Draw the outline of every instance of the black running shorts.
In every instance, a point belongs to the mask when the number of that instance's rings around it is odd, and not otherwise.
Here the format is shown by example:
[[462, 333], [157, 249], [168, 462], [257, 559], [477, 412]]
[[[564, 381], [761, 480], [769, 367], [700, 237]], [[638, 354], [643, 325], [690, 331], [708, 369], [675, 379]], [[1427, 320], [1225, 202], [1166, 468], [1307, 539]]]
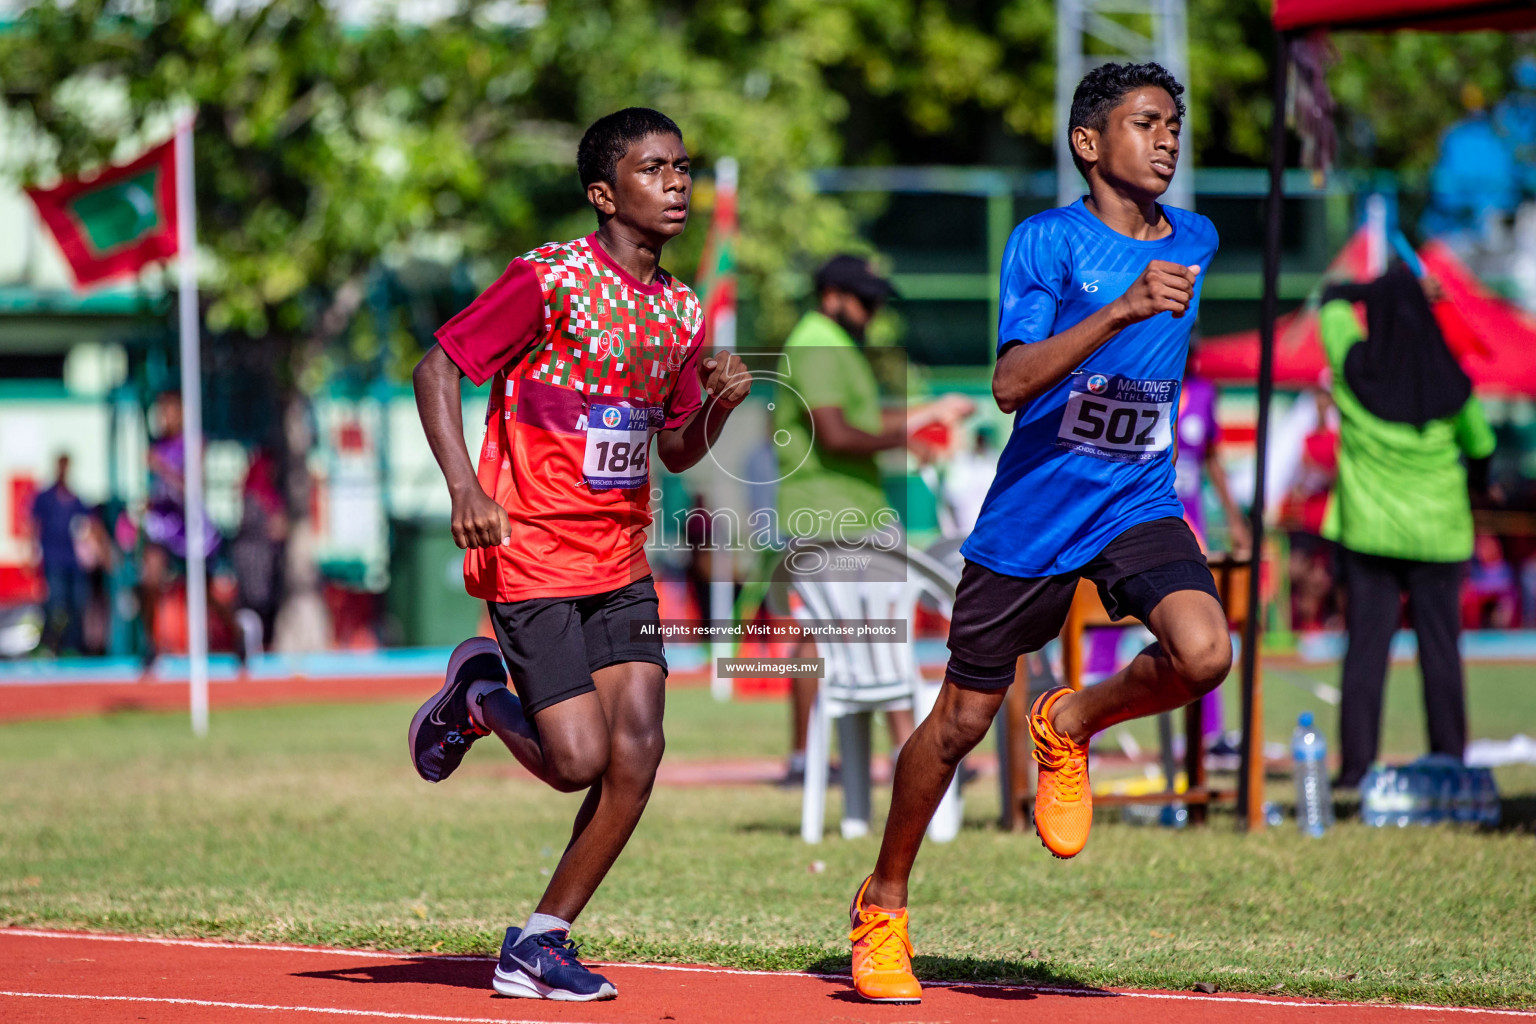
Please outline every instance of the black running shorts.
[[1204, 592], [1219, 600], [1214, 580], [1192, 531], [1181, 518], [1165, 518], [1131, 527], [1111, 541], [1099, 555], [1077, 570], [1053, 576], [1028, 578], [1003, 575], [967, 560], [957, 591], [948, 643], [951, 654], [946, 675], [959, 684], [978, 689], [1001, 689], [1013, 682], [1017, 657], [1038, 650], [1061, 632], [1081, 577], [1094, 581], [1107, 611], [1114, 619], [1130, 615], [1145, 623], [1155, 606], [1168, 594], [1186, 589]]
[[[517, 693], [528, 716], [595, 688], [591, 674], [602, 668], [628, 662], [648, 662], [667, 668], [659, 627], [658, 599], [652, 577], [648, 576], [617, 590], [588, 596], [532, 599], [507, 603], [487, 602], [499, 645]], [[636, 623], [653, 624], [654, 640], [634, 638], [641, 632], [631, 627]]]

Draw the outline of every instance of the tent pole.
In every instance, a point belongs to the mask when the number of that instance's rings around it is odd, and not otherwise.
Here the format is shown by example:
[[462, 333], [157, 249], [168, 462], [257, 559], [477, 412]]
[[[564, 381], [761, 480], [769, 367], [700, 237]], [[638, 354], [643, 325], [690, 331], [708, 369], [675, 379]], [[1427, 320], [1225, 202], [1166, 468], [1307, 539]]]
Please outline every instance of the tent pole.
[[1290, 37], [1285, 31], [1277, 35], [1273, 75], [1273, 117], [1271, 129], [1270, 187], [1266, 207], [1259, 362], [1254, 494], [1250, 512], [1253, 566], [1248, 579], [1248, 610], [1242, 644], [1241, 685], [1243, 731], [1238, 797], [1238, 819], [1249, 829], [1263, 828], [1265, 820], [1263, 812], [1263, 737], [1252, 725], [1261, 720], [1262, 710], [1257, 704], [1258, 647], [1264, 617], [1261, 602], [1261, 574], [1263, 545], [1269, 413], [1273, 394], [1273, 365], [1284, 192], [1285, 124]]

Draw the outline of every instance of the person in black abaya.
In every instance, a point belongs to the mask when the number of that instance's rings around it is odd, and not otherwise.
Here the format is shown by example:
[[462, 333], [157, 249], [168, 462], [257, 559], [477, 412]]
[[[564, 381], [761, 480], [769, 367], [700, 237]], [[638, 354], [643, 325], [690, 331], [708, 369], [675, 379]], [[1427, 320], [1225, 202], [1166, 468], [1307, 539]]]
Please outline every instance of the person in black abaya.
[[[1330, 287], [1319, 312], [1321, 337], [1333, 372], [1334, 396], [1341, 418], [1338, 480], [1323, 531], [1342, 548], [1348, 643], [1342, 674], [1340, 788], [1356, 788], [1376, 758], [1391, 639], [1402, 617], [1402, 596], [1417, 637], [1431, 752], [1461, 759], [1467, 739], [1463, 671], [1458, 647], [1460, 587], [1474, 538], [1464, 457], [1469, 460], [1473, 485], [1483, 489], [1494, 439], [1468, 377], [1447, 346], [1424, 288], [1406, 265], [1396, 264], [1374, 282]], [[1364, 303], [1364, 336], [1353, 303]]]

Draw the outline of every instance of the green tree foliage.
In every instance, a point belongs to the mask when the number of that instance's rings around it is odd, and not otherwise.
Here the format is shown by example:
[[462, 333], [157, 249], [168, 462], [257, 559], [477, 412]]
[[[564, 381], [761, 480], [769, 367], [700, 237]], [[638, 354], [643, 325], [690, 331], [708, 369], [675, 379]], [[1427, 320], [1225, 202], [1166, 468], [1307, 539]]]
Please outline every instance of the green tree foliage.
[[174, 0], [134, 6], [131, 20], [100, 1], [34, 6], [0, 40], [4, 101], [43, 142], [25, 153], [22, 175], [73, 174], [100, 164], [127, 140], [167, 131], [171, 112], [188, 101], [199, 109], [196, 136], [199, 233], [211, 266], [209, 322], [214, 329], [290, 338], [337, 334], [356, 305], [360, 279], [381, 253], [421, 219], [429, 200], [414, 183], [394, 177], [378, 153], [388, 131], [368, 38], [349, 38], [317, 3], [276, 4], [227, 19], [214, 19], [203, 4]]
[[1536, 53], [1536, 41], [1529, 35], [1483, 32], [1452, 35], [1416, 32], [1390, 34], [1366, 33], [1341, 34], [1332, 41], [1339, 57], [1329, 77], [1343, 126], [1344, 158], [1355, 165], [1414, 172], [1427, 170], [1434, 163], [1442, 134], [1453, 123], [1467, 116], [1471, 108], [1496, 103], [1511, 88], [1510, 69], [1520, 56]]
[[739, 160], [741, 235], [737, 258], [760, 338], [773, 341], [788, 332], [814, 259], [852, 241], [852, 224], [840, 204], [814, 193], [807, 169], [837, 163], [841, 156], [839, 126], [848, 108], [823, 79], [824, 62], [845, 51], [852, 37], [835, 6], [811, 2], [667, 4], [641, 0], [565, 0], [549, 6], [541, 23], [523, 32], [488, 30], [470, 23], [400, 33], [403, 62], [432, 69], [412, 87], [395, 89], [393, 114], [403, 133], [407, 173], [434, 195], [433, 231], [449, 234], [486, 277], [532, 245], [590, 230], [594, 224], [574, 174], [575, 147], [583, 127], [599, 116], [626, 105], [654, 106], [672, 116], [684, 130], [699, 176], [693, 225], [668, 252], [668, 263], [688, 280], [695, 272], [714, 198], [709, 172], [723, 155]]
[[[855, 114], [842, 128], [850, 143], [844, 159], [854, 163], [1022, 163], [1037, 167], [1053, 167], [1055, 42], [1055, 0], [971, 0], [868, 3], [846, 0], [825, 5], [856, 30], [857, 39], [828, 62], [828, 76]], [[1330, 37], [1337, 57], [1330, 74], [1345, 143], [1341, 153], [1350, 166], [1419, 171], [1433, 162], [1441, 132], [1465, 113], [1463, 85], [1474, 84], [1491, 104], [1506, 92], [1512, 60], [1536, 49], [1531, 36], [1489, 32], [1459, 34], [1351, 32]], [[1274, 34], [1270, 21], [1272, 0], [1188, 0], [1190, 142], [1197, 162], [1205, 166], [1265, 165], [1267, 157]], [[1147, 19], [1118, 13], [1110, 16], [1145, 35], [1151, 31]]]
[[[372, 337], [377, 325], [357, 322], [363, 280], [381, 262], [471, 266], [478, 286], [526, 248], [587, 230], [592, 225], [572, 168], [576, 140], [590, 120], [622, 105], [645, 104], [667, 111], [682, 124], [701, 172], [694, 224], [668, 258], [685, 280], [695, 272], [713, 196], [707, 172], [722, 155], [740, 160], [742, 237], [738, 252], [751, 329], [767, 343], [783, 336], [807, 293], [806, 274], [818, 257], [853, 242], [851, 216], [840, 203], [814, 194], [806, 170], [841, 163], [993, 163], [1051, 166], [1054, 0], [580, 0], [469, 2], [458, 15], [429, 25], [343, 24], [318, 0], [229, 6], [216, 18], [201, 0], [52, 0], [31, 7], [0, 38], [0, 96], [46, 142], [19, 171], [26, 177], [88, 169], [185, 100], [200, 108], [197, 139], [201, 234], [212, 259], [209, 318], [214, 327], [298, 339], [311, 384], [340, 362], [393, 344], [397, 373], [407, 365], [437, 309], [410, 322], [414, 336]], [[1347, 161], [1421, 169], [1432, 161], [1440, 132], [1461, 114], [1461, 86], [1475, 82], [1491, 103], [1504, 92], [1508, 63], [1530, 41], [1505, 35], [1339, 35], [1332, 81], [1340, 105]], [[1267, 144], [1271, 35], [1268, 0], [1189, 0], [1191, 144], [1202, 165], [1262, 164]]]
[[[200, 236], [211, 260], [209, 320], [213, 328], [324, 341], [342, 333], [362, 299], [362, 281], [379, 260], [468, 261], [482, 285], [513, 257], [538, 243], [587, 231], [593, 224], [574, 173], [575, 146], [585, 123], [626, 104], [656, 105], [680, 121], [703, 174], [693, 227], [668, 261], [687, 278], [695, 269], [713, 199], [707, 171], [721, 155], [740, 160], [743, 238], [737, 256], [767, 336], [782, 336], [805, 289], [803, 275], [815, 257], [850, 242], [851, 224], [840, 204], [814, 194], [806, 169], [838, 162], [845, 105], [823, 80], [823, 64], [851, 48], [855, 38], [834, 9], [816, 3], [667, 5], [637, 0], [572, 0], [553, 5], [530, 25], [490, 22], [481, 6], [434, 25], [345, 26], [315, 0], [285, 0], [215, 18], [195, 0], [163, 0], [134, 6], [131, 20], [100, 0], [34, 6], [0, 40], [4, 100], [44, 141], [18, 170], [25, 179], [91, 168], [187, 100], [200, 110], [196, 138]], [[311, 345], [298, 364], [323, 369], [324, 353]]]

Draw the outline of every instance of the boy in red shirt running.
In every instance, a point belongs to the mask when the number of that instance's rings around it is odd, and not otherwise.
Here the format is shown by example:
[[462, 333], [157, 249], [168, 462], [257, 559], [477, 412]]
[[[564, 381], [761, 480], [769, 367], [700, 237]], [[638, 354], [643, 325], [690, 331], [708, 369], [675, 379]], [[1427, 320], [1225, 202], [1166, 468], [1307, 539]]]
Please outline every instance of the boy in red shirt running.
[[[686, 227], [691, 187], [689, 158], [676, 123], [654, 110], [630, 107], [594, 122], [580, 142], [577, 169], [600, 226], [588, 237], [538, 248], [519, 259], [471, 305], [443, 326], [413, 374], [419, 415], [452, 497], [452, 535], [465, 554], [466, 589], [488, 603], [497, 641], [475, 637], [454, 650], [443, 688], [416, 713], [408, 734], [413, 762], [422, 778], [437, 783], [453, 772], [474, 740], [494, 732], [531, 773], [563, 793], [587, 790], [568, 845], [535, 912], [522, 928], [508, 928], [493, 985], [503, 995], [581, 1001], [614, 998], [615, 986], [578, 962], [570, 928], [624, 847], [647, 802], [662, 753], [665, 661], [655, 590], [643, 549], [649, 516], [650, 439], [667, 468], [679, 472], [702, 459], [730, 413], [748, 394], [752, 379], [741, 360], [728, 352], [701, 359], [703, 313], [693, 292], [658, 266], [662, 247]], [[477, 471], [463, 443], [460, 377], [493, 382]]]

